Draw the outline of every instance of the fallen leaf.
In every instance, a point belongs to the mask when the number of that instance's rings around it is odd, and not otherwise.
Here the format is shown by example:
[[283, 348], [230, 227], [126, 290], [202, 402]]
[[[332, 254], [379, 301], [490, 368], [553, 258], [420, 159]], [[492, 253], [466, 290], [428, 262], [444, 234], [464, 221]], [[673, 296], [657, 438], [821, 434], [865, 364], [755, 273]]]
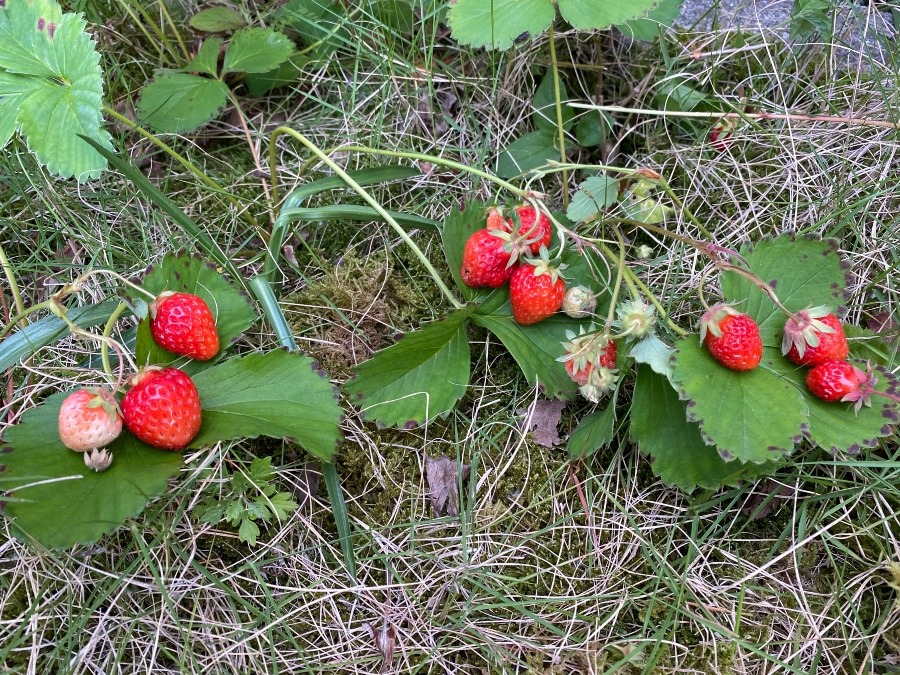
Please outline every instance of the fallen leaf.
[[520, 409], [516, 411], [525, 417], [526, 432], [532, 432], [534, 442], [538, 445], [549, 449], [563, 442], [556, 431], [563, 411], [567, 405], [565, 401], [540, 399], [533, 403], [529, 409]]
[[758, 483], [741, 508], [741, 514], [755, 520], [760, 520], [768, 516], [775, 511], [779, 503], [794, 498], [796, 490], [788, 485], [781, 484], [771, 479], [766, 479]]
[[367, 623], [364, 624], [374, 642], [376, 647], [383, 658], [380, 673], [385, 673], [391, 667], [396, 641], [396, 628], [385, 620], [380, 630], [376, 630], [371, 624]]
[[471, 466], [467, 464], [460, 464], [446, 456], [441, 456], [435, 459], [426, 456], [426, 478], [428, 483], [429, 495], [434, 513], [438, 517], [446, 515], [453, 517], [458, 516], [460, 500], [459, 489], [459, 483], [467, 480], [471, 471]]

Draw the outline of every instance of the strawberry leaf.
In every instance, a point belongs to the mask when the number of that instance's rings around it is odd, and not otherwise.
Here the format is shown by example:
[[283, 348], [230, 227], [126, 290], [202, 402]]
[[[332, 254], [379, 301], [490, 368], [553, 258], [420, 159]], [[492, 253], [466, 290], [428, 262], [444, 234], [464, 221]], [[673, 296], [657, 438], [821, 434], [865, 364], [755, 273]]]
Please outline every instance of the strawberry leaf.
[[155, 80], [143, 88], [137, 107], [137, 111], [141, 122], [149, 125], [158, 132], [175, 133], [191, 131], [214, 118], [227, 101], [228, 87], [222, 81], [185, 73], [167, 72], [157, 76]]
[[[837, 252], [837, 241], [786, 236], [762, 240], [751, 250], [745, 248], [742, 252], [748, 263], [751, 271], [772, 287], [782, 303], [792, 312], [825, 304], [837, 309], [845, 300], [845, 289], [848, 283], [848, 275]], [[787, 318], [766, 294], [744, 278], [726, 271], [722, 276], [721, 286], [724, 297], [758, 322], [764, 346], [780, 347], [783, 328]]]
[[105, 159], [78, 135], [83, 135], [95, 140], [102, 148], [111, 149], [110, 136], [102, 127], [101, 111], [103, 83], [96, 43], [86, 31], [86, 23], [80, 14], [63, 13], [54, 0], [7, 0], [0, 5], [0, 150], [17, 130], [21, 134], [36, 157], [53, 173], [63, 177], [75, 177], [80, 181], [97, 177], [107, 164]]
[[510, 48], [519, 36], [526, 33], [535, 34], [541, 33], [549, 27], [555, 16], [555, 10], [551, 0], [493, 0], [489, 2], [482, 0], [459, 0], [449, 6], [447, 14], [448, 22], [454, 39], [463, 44], [475, 47], [504, 50]]
[[570, 458], [575, 460], [588, 458], [609, 444], [615, 436], [616, 404], [618, 392], [617, 388], [615, 394], [603, 410], [591, 413], [582, 418], [568, 440], [567, 449]]
[[688, 399], [687, 416], [689, 420], [698, 422], [704, 442], [717, 446], [720, 455], [727, 461], [734, 459], [759, 464], [777, 460], [792, 451], [794, 444], [800, 441], [808, 423], [808, 408], [800, 391], [781, 377], [778, 370], [784, 360], [778, 349], [765, 348], [761, 367], [745, 372], [735, 372], [720, 365], [700, 343], [698, 336], [691, 335], [677, 342], [673, 365], [672, 381], [678, 386], [682, 399]]
[[545, 165], [548, 160], [559, 160], [560, 152], [556, 145], [557, 137], [553, 131], [546, 129], [543, 129], [527, 133], [514, 141], [498, 155], [496, 174], [503, 178], [510, 179]]
[[190, 447], [198, 447], [221, 441], [262, 436], [293, 439], [319, 460], [332, 461], [340, 435], [339, 424], [341, 413], [334, 387], [312, 359], [294, 352], [276, 351], [230, 359], [195, 375], [194, 381], [200, 395], [203, 414], [202, 427]]
[[77, 543], [91, 543], [141, 513], [147, 502], [165, 492], [168, 479], [178, 474], [182, 463], [181, 454], [159, 450], [141, 443], [126, 431], [108, 448], [114, 456], [110, 468], [99, 474], [85, 467], [82, 454], [68, 450], [58, 438], [57, 419], [60, 406], [68, 392], [60, 392], [24, 414], [20, 423], [8, 429], [0, 453], [0, 464], [4, 469], [0, 476], [0, 485], [11, 499], [2, 509], [10, 520], [16, 537], [51, 548], [68, 548]]
[[345, 390], [354, 396], [365, 418], [388, 425], [417, 425], [449, 411], [464, 394], [470, 378], [470, 352], [466, 329], [468, 319], [474, 308], [470, 307], [452, 313], [443, 320], [430, 323], [419, 330], [404, 336], [397, 344], [380, 351], [374, 357], [354, 367], [355, 377], [345, 384]]
[[[256, 314], [247, 294], [233, 287], [217, 269], [199, 257], [184, 253], [165, 255], [160, 265], [149, 267], [142, 283], [144, 289], [155, 295], [165, 291], [187, 292], [198, 295], [206, 301], [216, 319], [216, 325], [221, 347], [219, 356], [239, 338], [241, 334], [255, 322]], [[154, 364], [175, 366], [192, 375], [212, 365], [213, 361], [196, 361], [172, 353], [157, 345], [150, 334], [148, 317], [139, 323], [135, 357], [138, 365]], [[143, 295], [133, 294], [134, 299], [146, 299]]]
[[768, 472], [778, 467], [778, 462], [760, 465], [748, 465], [735, 460], [725, 462], [714, 447], [706, 444], [696, 423], [687, 420], [685, 406], [665, 377], [653, 372], [649, 366], [641, 364], [638, 368], [631, 409], [631, 436], [643, 453], [650, 456], [652, 472], [666, 483], [690, 492], [698, 488], [714, 489], [726, 485], [735, 485], [743, 478], [756, 473]]
[[594, 0], [558, 0], [560, 14], [575, 28], [580, 30], [607, 29], [612, 25], [621, 23], [629, 19], [647, 14], [647, 12], [657, 6], [660, 0], [605, 0], [601, 2]]
[[230, 8], [222, 6], [205, 8], [198, 12], [191, 17], [189, 21], [189, 25], [196, 30], [204, 32], [223, 32], [235, 30], [243, 27], [246, 23], [239, 13]]
[[280, 32], [269, 28], [251, 27], [239, 31], [234, 34], [225, 55], [222, 70], [223, 75], [234, 72], [251, 73], [264, 73], [272, 70], [285, 62], [294, 50], [294, 44], [287, 36]]

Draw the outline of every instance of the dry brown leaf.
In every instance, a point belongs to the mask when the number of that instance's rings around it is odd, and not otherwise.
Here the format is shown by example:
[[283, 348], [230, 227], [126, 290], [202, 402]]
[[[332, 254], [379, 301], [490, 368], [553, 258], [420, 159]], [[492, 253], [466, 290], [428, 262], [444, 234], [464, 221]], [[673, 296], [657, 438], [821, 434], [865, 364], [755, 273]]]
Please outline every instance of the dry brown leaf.
[[393, 660], [394, 649], [396, 644], [396, 630], [394, 626], [385, 620], [382, 623], [381, 629], [377, 630], [370, 623], [364, 624], [383, 659], [380, 673], [388, 672]]
[[434, 513], [437, 517], [446, 516], [454, 517], [459, 515], [460, 496], [459, 491], [459, 484], [467, 480], [471, 471], [471, 466], [467, 464], [460, 464], [446, 456], [441, 456], [434, 459], [426, 455], [426, 479], [428, 483], [429, 495]]
[[567, 405], [566, 401], [539, 399], [528, 409], [520, 409], [516, 412], [525, 416], [526, 432], [532, 432], [534, 442], [538, 445], [549, 449], [563, 442], [556, 431], [563, 411]]

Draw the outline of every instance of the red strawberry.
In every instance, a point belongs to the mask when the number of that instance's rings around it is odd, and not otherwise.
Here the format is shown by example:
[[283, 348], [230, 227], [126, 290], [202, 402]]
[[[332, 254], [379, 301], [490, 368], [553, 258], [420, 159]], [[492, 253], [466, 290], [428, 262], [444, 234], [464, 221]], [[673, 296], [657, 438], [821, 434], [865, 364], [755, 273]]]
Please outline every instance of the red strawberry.
[[63, 444], [68, 448], [79, 452], [83, 452], [106, 446], [118, 437], [122, 428], [122, 418], [113, 394], [109, 389], [80, 389], [73, 392], [65, 398], [60, 408], [58, 418], [58, 433]]
[[857, 410], [864, 404], [869, 405], [869, 396], [874, 390], [874, 377], [870, 375], [846, 361], [838, 360], [826, 360], [812, 368], [807, 375], [806, 381], [809, 391], [815, 396], [826, 402], [845, 401], [855, 402]]
[[785, 322], [782, 351], [790, 361], [798, 365], [815, 366], [827, 360], [845, 360], [849, 354], [848, 344], [840, 320], [826, 307], [819, 307], [799, 311]]
[[201, 421], [201, 410], [199, 394], [191, 378], [181, 370], [174, 368], [161, 368], [151, 366], [142, 371], [132, 380], [133, 386], [126, 394], [122, 402], [122, 410], [126, 427], [138, 438], [149, 445], [168, 450], [183, 450], [199, 432]]
[[157, 344], [174, 353], [200, 360], [209, 360], [219, 352], [219, 342], [215, 319], [206, 302], [198, 296], [181, 292], [162, 292], [150, 308], [150, 328], [153, 338]]
[[723, 365], [735, 371], [746, 371], [754, 369], [759, 365], [762, 355], [762, 343], [758, 326], [750, 316], [741, 313], [726, 304], [720, 303], [710, 308], [701, 319], [701, 339], [707, 346], [712, 356]]
[[733, 141], [729, 139], [737, 127], [737, 120], [734, 118], [727, 117], [721, 119], [715, 124], [711, 128], [709, 132], [709, 141], [713, 148], [718, 152], [725, 152], [731, 145]]
[[535, 208], [527, 203], [515, 208], [515, 213], [520, 224], [518, 234], [526, 239], [529, 249], [533, 255], [538, 255], [541, 247], [549, 247], [552, 233], [552, 225], [549, 219], [545, 214], [536, 212]]
[[614, 370], [616, 366], [617, 350], [617, 345], [615, 341], [604, 338], [605, 344], [597, 345], [597, 336], [593, 336], [592, 342], [584, 352], [565, 362], [565, 369], [573, 381], [582, 386], [587, 384], [592, 370], [596, 367]]
[[551, 266], [548, 261], [546, 248], [543, 248], [541, 258], [527, 261], [515, 270], [510, 280], [510, 301], [515, 321], [522, 325], [529, 325], [540, 322], [552, 315], [560, 309], [566, 289], [564, 280], [559, 275], [561, 267]]
[[511, 252], [505, 249], [506, 240], [502, 237], [503, 231], [484, 228], [477, 231], [470, 236], [465, 245], [460, 273], [463, 280], [468, 286], [477, 288], [482, 287], [497, 288], [509, 281], [517, 264]]

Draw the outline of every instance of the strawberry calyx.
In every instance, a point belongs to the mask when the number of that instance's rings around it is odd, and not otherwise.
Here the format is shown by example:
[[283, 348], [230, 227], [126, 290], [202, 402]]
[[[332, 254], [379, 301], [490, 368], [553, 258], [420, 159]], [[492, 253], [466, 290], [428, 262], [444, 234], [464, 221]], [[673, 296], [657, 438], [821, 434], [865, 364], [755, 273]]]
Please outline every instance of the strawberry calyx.
[[701, 317], [700, 324], [700, 338], [701, 344], [706, 339], [707, 333], [711, 333], [716, 338], [722, 337], [723, 333], [720, 326], [721, 322], [728, 316], [739, 316], [742, 314], [731, 306], [725, 303], [717, 303], [709, 308]]
[[89, 451], [85, 452], [83, 457], [85, 465], [90, 469], [96, 472], [102, 472], [109, 468], [113, 460], [113, 454], [106, 449], [93, 448]]
[[829, 307], [825, 305], [798, 311], [785, 322], [782, 344], [782, 354], [788, 355], [792, 347], [796, 349], [798, 355], [801, 359], [808, 348], [817, 348], [820, 343], [819, 334], [831, 334], [836, 332], [834, 328], [821, 320], [833, 312]]
[[612, 391], [619, 379], [618, 370], [604, 367], [595, 367], [590, 372], [587, 383], [579, 388], [579, 392], [585, 398], [593, 403], [598, 403], [601, 398]]
[[84, 390], [92, 395], [92, 399], [88, 402], [87, 407], [91, 409], [102, 408], [109, 416], [111, 420], [115, 420], [118, 415], [121, 415], [121, 410], [118, 402], [112, 389], [105, 387], [91, 387]]
[[561, 272], [569, 266], [563, 263], [552, 263], [549, 259], [549, 253], [546, 247], [541, 246], [538, 257], [526, 257], [523, 262], [534, 266], [534, 276], [549, 275], [552, 285], [556, 283], [558, 279], [562, 276]]
[[627, 336], [630, 339], [639, 339], [653, 332], [656, 321], [656, 308], [640, 299], [635, 299], [628, 301], [622, 301], [616, 308], [616, 319], [612, 323], [613, 327], [621, 331], [623, 336]]

